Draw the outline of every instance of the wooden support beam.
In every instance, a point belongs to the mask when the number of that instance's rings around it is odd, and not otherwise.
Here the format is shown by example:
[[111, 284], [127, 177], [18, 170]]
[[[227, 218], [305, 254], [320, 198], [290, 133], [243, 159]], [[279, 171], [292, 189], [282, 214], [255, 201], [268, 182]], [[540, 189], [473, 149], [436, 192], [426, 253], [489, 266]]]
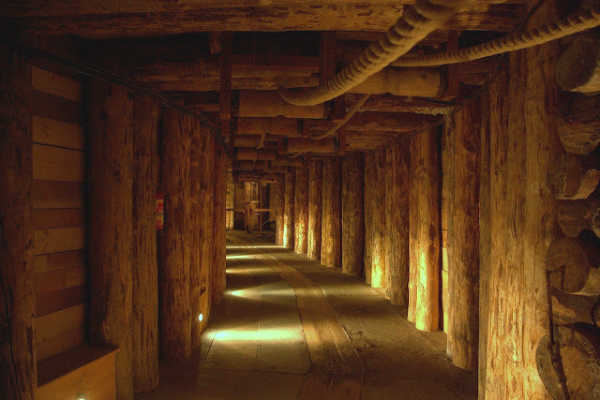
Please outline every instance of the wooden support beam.
[[586, 199], [589, 195], [595, 191], [600, 181], [600, 172], [598, 156], [593, 154], [589, 156], [581, 156], [565, 153], [558, 156], [553, 167], [554, 171], [553, 180], [553, 189], [556, 198], [560, 200], [577, 200]]
[[558, 126], [558, 133], [563, 147], [567, 152], [582, 155], [588, 154], [595, 150], [600, 142], [600, 96], [588, 96], [576, 93], [562, 93], [560, 99], [559, 108], [560, 112], [560, 116], [557, 120]]
[[285, 249], [294, 249], [294, 236], [295, 229], [294, 225], [295, 219], [295, 170], [291, 168], [284, 174], [285, 183], [284, 187], [285, 191], [284, 196], [284, 205], [283, 228], [283, 237], [282, 244]]
[[550, 286], [560, 289], [568, 293], [592, 296], [596, 296], [600, 295], [600, 256], [600, 251], [596, 242], [590, 238], [584, 238], [578, 239], [565, 237], [556, 240], [552, 242], [548, 250], [546, 268], [549, 273], [548, 279]]
[[307, 256], [312, 259], [316, 260], [320, 260], [321, 254], [321, 244], [322, 200], [323, 178], [323, 168], [322, 161], [318, 160], [310, 160], [308, 163], [308, 223], [307, 246]]
[[554, 324], [561, 325], [568, 325], [578, 323], [582, 323], [598, 327], [600, 328], [600, 299], [590, 296], [574, 295], [566, 293], [558, 289], [552, 287], [550, 290], [552, 305], [552, 320]]
[[[361, 112], [376, 112], [399, 113], [430, 114], [428, 115], [447, 115], [455, 108], [451, 105], [440, 101], [429, 100], [420, 98], [411, 98], [388, 95], [372, 95], [361, 108]], [[345, 94], [345, 103], [347, 111], [363, 97], [357, 94]]]
[[253, 149], [241, 148], [236, 149], [236, 160], [243, 160], [258, 161], [260, 160], [265, 161], [270, 160], [274, 160], [278, 157], [275, 152], [262, 151], [258, 151]]
[[336, 268], [341, 268], [341, 236], [342, 232], [341, 197], [341, 160], [337, 159], [323, 160], [322, 210], [321, 253], [321, 263], [327, 267]]
[[410, 219], [410, 260], [409, 303], [408, 320], [415, 323], [417, 329], [425, 331], [434, 331], [440, 329], [440, 269], [441, 265], [440, 254], [440, 182], [439, 135], [437, 130], [429, 130], [412, 137], [410, 145], [410, 182], [419, 182], [419, 185], [411, 185], [409, 202], [411, 206], [409, 211]]
[[252, 117], [280, 117], [295, 118], [322, 119], [326, 117], [325, 108], [323, 104], [312, 106], [296, 106], [285, 102], [278, 92], [256, 91], [242, 90], [239, 95], [239, 103], [238, 116], [243, 118]]
[[336, 150], [335, 140], [332, 138], [317, 141], [315, 140], [300, 138], [289, 138], [287, 144], [287, 154], [302, 154], [306, 153], [323, 154], [335, 154]]
[[308, 215], [308, 172], [306, 164], [304, 162], [304, 166], [295, 169], [295, 203], [294, 207], [295, 215], [294, 225], [295, 229], [295, 237], [294, 241], [295, 245], [294, 249], [297, 254], [306, 254], [307, 252]]
[[278, 245], [283, 245], [284, 225], [284, 203], [285, 181], [275, 183], [271, 184], [269, 192], [270, 196], [269, 202], [270, 210], [270, 219], [275, 222], [275, 243]]
[[427, 69], [423, 68], [406, 68], [400, 69], [386, 68], [370, 77], [362, 83], [348, 91], [352, 93], [378, 95], [389, 94], [399, 96], [405, 96], [426, 97], [433, 98], [441, 95], [444, 89], [442, 73], [439, 70], [431, 68]]
[[364, 156], [360, 153], [354, 153], [346, 156], [342, 161], [342, 187], [341, 191], [342, 205], [342, 272], [357, 276], [361, 276], [363, 272], [364, 238], [364, 217], [363, 208], [364, 204], [363, 200], [364, 178]]
[[214, 206], [214, 242], [213, 281], [213, 303], [216, 304], [220, 303], [226, 289], [226, 189], [226, 159], [227, 155], [221, 145], [216, 145], [215, 166]]
[[286, 118], [239, 118], [237, 121], [237, 128], [236, 135], [262, 135], [266, 133], [273, 135], [289, 137], [299, 137], [298, 126], [297, 120]]
[[587, 200], [571, 201], [562, 201], [558, 202], [558, 212], [557, 221], [564, 235], [570, 237], [578, 237], [583, 230], [591, 230], [598, 237], [600, 237], [600, 198], [595, 195], [591, 195]]
[[364, 237], [365, 244], [364, 265], [364, 274], [366, 283], [375, 288], [381, 289], [386, 292], [388, 279], [385, 252], [385, 242], [384, 237], [386, 233], [385, 206], [385, 149], [381, 149], [365, 153], [364, 170], [364, 224], [365, 228]]
[[481, 111], [479, 99], [467, 104], [453, 115], [453, 129], [449, 137], [455, 142], [450, 147], [452, 151], [453, 185], [450, 201], [448, 236], [449, 241], [448, 252], [448, 306], [447, 353], [452, 360], [453, 364], [463, 369], [472, 370], [477, 367], [478, 332], [479, 242], [479, 178]]
[[0, 195], [0, 208], [2, 212], [0, 231], [2, 242], [0, 246], [0, 322], [2, 333], [0, 341], [0, 385], [4, 396], [9, 399], [33, 400], [37, 382], [37, 367], [35, 357], [35, 348], [33, 320], [35, 303], [34, 280], [34, 262], [32, 252], [33, 235], [31, 194], [33, 177], [32, 158], [31, 99], [31, 68], [22, 57], [10, 51], [8, 47], [0, 46], [0, 114], [0, 129], [3, 138], [0, 142], [0, 185], [3, 189]]
[[570, 43], [566, 50], [560, 56], [556, 65], [556, 80], [558, 84], [563, 90], [583, 93], [594, 93], [600, 91], [600, 40], [596, 37], [592, 35], [587, 36], [583, 35], [578, 37]]
[[385, 216], [387, 231], [384, 238], [385, 244], [386, 263], [389, 272], [387, 286], [389, 290], [391, 303], [408, 307], [409, 256], [409, 139], [406, 138], [386, 149], [386, 162], [385, 181], [386, 185], [385, 202]]
[[133, 275], [132, 254], [134, 238], [133, 225], [133, 183], [134, 173], [133, 106], [132, 98], [125, 88], [93, 80], [90, 85], [88, 106], [89, 114], [89, 204], [89, 230], [88, 253], [90, 289], [93, 294], [90, 298], [89, 319], [90, 340], [92, 344], [117, 346], [119, 350], [116, 356], [116, 369], [117, 395], [119, 399], [134, 399], [132, 326], [134, 322], [133, 313]]
[[233, 33], [229, 32], [220, 33], [219, 41], [220, 41], [222, 53], [219, 59], [220, 85], [219, 92], [219, 105], [221, 128], [221, 133], [227, 143], [230, 141], [231, 131], [232, 105], [232, 47]]
[[144, 96], [134, 98], [133, 119], [134, 172], [133, 187], [133, 230], [134, 234], [133, 251], [133, 312], [133, 368], [135, 392], [147, 392], [157, 388], [159, 381], [159, 302], [158, 263], [156, 221], [156, 197], [158, 190], [159, 169], [158, 138], [160, 115], [159, 103], [151, 97]]
[[162, 191], [165, 195], [165, 223], [164, 230], [161, 234], [160, 285], [160, 350], [163, 359], [176, 361], [188, 359], [192, 353], [192, 308], [190, 292], [191, 271], [189, 263], [190, 247], [185, 237], [184, 227], [186, 223], [185, 198], [184, 194], [188, 188], [186, 177], [189, 173], [189, 150], [191, 139], [184, 130], [184, 117], [175, 110], [165, 109], [162, 120], [163, 144], [161, 163], [161, 177]]

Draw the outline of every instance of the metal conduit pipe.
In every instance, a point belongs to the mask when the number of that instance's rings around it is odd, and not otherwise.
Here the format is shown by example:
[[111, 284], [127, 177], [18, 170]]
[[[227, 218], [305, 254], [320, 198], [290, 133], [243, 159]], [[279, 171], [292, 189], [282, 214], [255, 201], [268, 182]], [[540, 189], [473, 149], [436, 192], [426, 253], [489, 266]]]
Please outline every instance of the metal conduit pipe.
[[430, 66], [436, 66], [452, 64], [477, 60], [483, 58], [532, 47], [543, 44], [577, 33], [600, 26], [600, 9], [583, 9], [571, 15], [556, 23], [548, 24], [530, 31], [519, 33], [514, 33], [492, 41], [475, 46], [455, 51], [416, 57], [401, 58], [394, 62], [394, 66], [403, 67]]
[[343, 94], [366, 80], [409, 51], [433, 31], [442, 27], [455, 14], [473, 2], [473, 0], [417, 0], [416, 4], [407, 7], [404, 14], [386, 34], [384, 38], [372, 44], [355, 60], [323, 85], [315, 88], [303, 89], [280, 89], [280, 94], [285, 101], [297, 105], [313, 105], [320, 104]]

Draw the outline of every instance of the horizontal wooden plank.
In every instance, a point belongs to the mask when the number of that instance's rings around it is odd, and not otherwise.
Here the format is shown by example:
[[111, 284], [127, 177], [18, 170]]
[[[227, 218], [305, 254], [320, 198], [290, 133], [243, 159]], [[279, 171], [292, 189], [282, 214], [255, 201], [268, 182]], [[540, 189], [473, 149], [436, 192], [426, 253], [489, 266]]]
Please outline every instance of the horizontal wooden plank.
[[35, 255], [44, 254], [55, 253], [74, 250], [79, 250], [84, 248], [85, 241], [84, 228], [82, 227], [74, 227], [70, 228], [57, 228], [34, 231], [34, 243], [33, 250]]
[[80, 208], [74, 209], [33, 209], [32, 216], [34, 230], [35, 229], [57, 228], [64, 227], [70, 227], [83, 226], [85, 223], [85, 219], [84, 210]]
[[32, 186], [32, 203], [34, 208], [79, 208], [83, 207], [84, 203], [85, 184], [73, 182], [66, 182], [50, 181], [34, 180]]
[[71, 251], [58, 253], [39, 255], [34, 258], [34, 270], [36, 273], [50, 271], [67, 268], [85, 268], [86, 264], [85, 253], [83, 250]]
[[85, 179], [85, 156], [82, 151], [65, 149], [47, 145], [33, 144], [33, 175], [34, 179], [41, 180], [66, 181], [73, 182], [83, 182]]
[[60, 121], [35, 115], [32, 119], [32, 125], [33, 141], [36, 143], [53, 145], [73, 149], [84, 149], [85, 143], [83, 131], [80, 124]]
[[87, 286], [76, 286], [60, 290], [40, 292], [41, 293], [36, 293], [36, 316], [40, 317], [46, 315], [71, 307], [84, 304], [87, 299]]
[[34, 318], [35, 335], [35, 339], [39, 360], [55, 355], [82, 344], [84, 340], [85, 334], [84, 328], [85, 324], [85, 305], [77, 305], [63, 310], [40, 317]]
[[65, 122], [78, 123], [82, 123], [82, 108], [81, 104], [58, 96], [34, 90], [32, 97], [32, 114], [43, 117]]
[[36, 400], [75, 399], [82, 398], [97, 400], [116, 400], [115, 357], [116, 352], [114, 349], [90, 356], [90, 352], [85, 350], [84, 346], [44, 361], [38, 365], [38, 379], [39, 385], [35, 394]]
[[78, 103], [81, 99], [81, 83], [69, 77], [68, 77], [33, 66], [32, 67], [32, 84], [33, 88], [39, 91], [51, 94], [65, 98]]
[[35, 272], [35, 289], [36, 293], [55, 291], [78, 286], [85, 285], [87, 277], [85, 268], [79, 267], [70, 267], [61, 269], [44, 272]]

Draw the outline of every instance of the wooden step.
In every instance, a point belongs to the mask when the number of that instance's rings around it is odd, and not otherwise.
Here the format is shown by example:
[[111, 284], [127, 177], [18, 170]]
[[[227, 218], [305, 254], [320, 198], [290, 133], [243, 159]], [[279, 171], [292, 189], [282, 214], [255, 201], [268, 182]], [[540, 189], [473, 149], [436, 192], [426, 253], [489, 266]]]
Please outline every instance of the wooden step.
[[103, 400], [116, 400], [115, 373], [115, 356], [118, 350], [114, 347], [105, 347], [84, 345], [41, 361], [38, 364], [38, 387], [36, 391], [36, 400], [53, 400], [57, 399], [74, 400], [84, 399]]

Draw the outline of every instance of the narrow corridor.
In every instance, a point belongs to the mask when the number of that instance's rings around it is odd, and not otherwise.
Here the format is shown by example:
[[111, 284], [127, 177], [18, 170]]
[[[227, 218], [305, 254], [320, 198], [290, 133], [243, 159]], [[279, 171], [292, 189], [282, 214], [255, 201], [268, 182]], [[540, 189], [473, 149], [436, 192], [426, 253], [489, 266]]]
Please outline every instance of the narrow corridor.
[[380, 293], [353, 277], [342, 274], [272, 244], [268, 237], [237, 232], [228, 233], [227, 270], [228, 288], [224, 300], [216, 307], [208, 329], [205, 333], [198, 366], [162, 366], [160, 387], [155, 391], [138, 397], [143, 400], [240, 399], [398, 399], [399, 392], [407, 399], [476, 399], [476, 377], [453, 366], [445, 355], [445, 335], [439, 332], [431, 333], [419, 332], [404, 318], [406, 311], [389, 303]]

